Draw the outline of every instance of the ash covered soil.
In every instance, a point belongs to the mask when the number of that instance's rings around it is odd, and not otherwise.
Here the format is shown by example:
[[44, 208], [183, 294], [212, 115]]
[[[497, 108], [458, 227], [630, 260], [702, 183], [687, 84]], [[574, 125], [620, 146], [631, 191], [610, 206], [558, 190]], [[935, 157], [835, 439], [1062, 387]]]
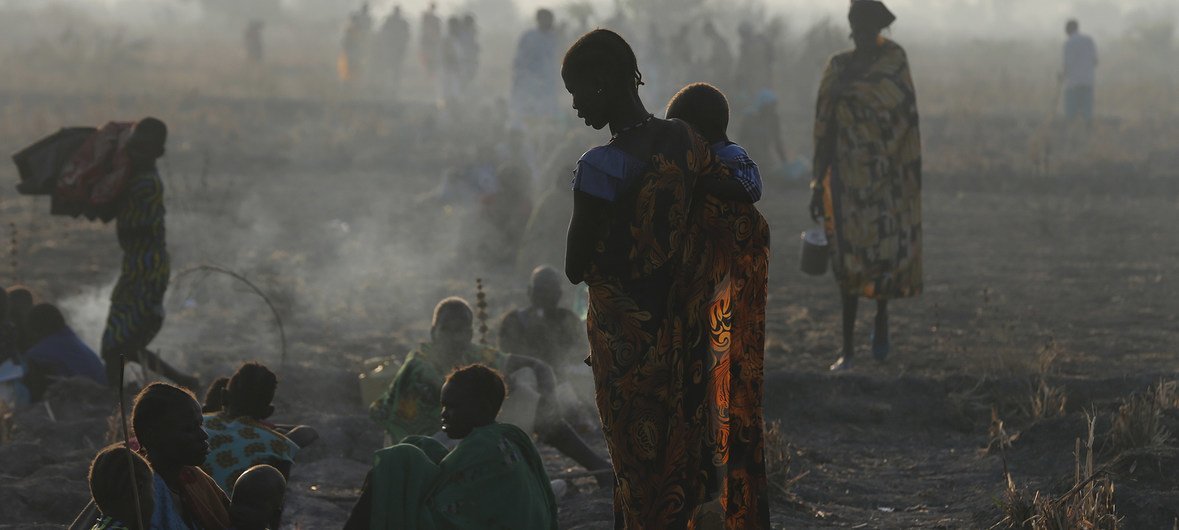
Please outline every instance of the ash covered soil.
[[[831, 277], [811, 278], [797, 272], [798, 233], [808, 226], [806, 183], [768, 175], [761, 207], [773, 228], [765, 407], [768, 421], [779, 422], [788, 463], [775, 470], [771, 516], [777, 528], [987, 528], [1002, 517], [995, 505], [1005, 486], [1001, 454], [987, 450], [993, 410], [1018, 437], [1004, 455], [1015, 482], [1058, 495], [1072, 485], [1075, 439], [1086, 436], [1085, 411], [1096, 411], [1100, 438], [1120, 400], [1174, 374], [1178, 334], [1179, 180], [1164, 167], [1075, 165], [1048, 176], [995, 170], [961, 171], [931, 167], [924, 182], [925, 294], [891, 305], [893, 355], [882, 365], [865, 356], [851, 374], [831, 375], [825, 368], [837, 356], [839, 305]], [[472, 152], [460, 142], [435, 150], [428, 136], [396, 133], [350, 149], [324, 142], [263, 157], [228, 140], [189, 144], [181, 132], [164, 167], [174, 275], [201, 264], [216, 264], [240, 272], [269, 294], [284, 319], [288, 351], [283, 362], [277, 329], [266, 305], [239, 284], [215, 274], [190, 273], [170, 287], [168, 321], [156, 344], [163, 356], [197, 372], [203, 382], [231, 373], [244, 359], [264, 361], [280, 375], [276, 421], [312, 424], [323, 438], [298, 456], [284, 523], [289, 528], [340, 528], [383, 436], [362, 405], [356, 377], [370, 358], [403, 355], [428, 336], [430, 309], [444, 295], [474, 296], [475, 277], [485, 278], [492, 320], [525, 298], [526, 273], [518, 267], [471, 253], [475, 221], [468, 207], [417, 203], [452, 162]], [[0, 449], [0, 528], [60, 527], [70, 521], [89, 499], [84, 477], [88, 461], [109, 436], [115, 399], [102, 389], [71, 380], [53, 389], [48, 404], [13, 412], [9, 438]], [[0, 207], [6, 227], [18, 229], [18, 271], [4, 270], [63, 308], [83, 337], [95, 345], [119, 259], [112, 226], [47, 216], [48, 202], [5, 193]], [[1164, 472], [1177, 450], [1173, 440], [1138, 464], [1115, 465], [1123, 455], [1099, 453], [1098, 462], [1110, 464], [1119, 507], [1128, 528], [1170, 527], [1179, 509], [1179, 485]], [[586, 478], [577, 478], [559, 503], [562, 529], [612, 528], [611, 497]], [[1028, 412], [1035, 382], [1043, 379], [1069, 396], [1061, 415], [1036, 419]], [[547, 446], [539, 445], [551, 476], [579, 471]], [[866, 354], [871, 304], [862, 304], [859, 343]], [[408, 110], [368, 118], [379, 124], [413, 118]], [[325, 119], [345, 120], [372, 112], [348, 107]], [[935, 136], [925, 149], [959, 147]], [[1175, 413], [1168, 410], [1163, 419], [1178, 433]], [[600, 433], [586, 435], [604, 452]]]

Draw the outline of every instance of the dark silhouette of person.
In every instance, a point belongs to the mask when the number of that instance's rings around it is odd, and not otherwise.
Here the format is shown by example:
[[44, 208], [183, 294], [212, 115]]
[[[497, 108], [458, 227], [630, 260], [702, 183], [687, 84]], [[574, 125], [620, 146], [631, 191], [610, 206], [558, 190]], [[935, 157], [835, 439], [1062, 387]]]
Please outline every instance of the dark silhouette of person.
[[176, 369], [146, 348], [163, 326], [165, 315], [163, 304], [170, 277], [170, 260], [165, 238], [164, 186], [156, 166], [156, 160], [164, 154], [168, 128], [162, 121], [148, 116], [135, 125], [125, 147], [131, 161], [131, 176], [121, 199], [116, 219], [118, 241], [123, 253], [121, 272], [111, 296], [111, 304], [101, 345], [101, 355], [106, 365], [108, 384], [115, 386], [121, 384], [124, 362], [137, 362], [188, 388], [198, 388], [197, 379]]

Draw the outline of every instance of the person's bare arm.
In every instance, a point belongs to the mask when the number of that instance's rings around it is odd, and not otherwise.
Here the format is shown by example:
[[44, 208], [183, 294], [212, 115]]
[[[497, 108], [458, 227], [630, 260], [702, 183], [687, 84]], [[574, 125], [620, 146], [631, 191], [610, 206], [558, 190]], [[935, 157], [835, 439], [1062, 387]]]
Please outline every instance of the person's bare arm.
[[574, 191], [574, 201], [573, 212], [568, 232], [567, 241], [565, 271], [568, 279], [574, 284], [582, 283], [592, 257], [597, 240], [600, 227], [607, 219], [610, 203], [604, 199], [598, 198], [580, 191]]

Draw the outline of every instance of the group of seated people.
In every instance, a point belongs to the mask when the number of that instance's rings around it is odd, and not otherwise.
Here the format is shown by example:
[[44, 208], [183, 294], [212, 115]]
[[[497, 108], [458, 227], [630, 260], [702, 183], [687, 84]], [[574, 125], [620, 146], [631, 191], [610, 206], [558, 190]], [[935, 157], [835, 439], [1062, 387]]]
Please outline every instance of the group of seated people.
[[93, 529], [166, 529], [170, 530], [279, 529], [286, 484], [296, 452], [319, 438], [311, 427], [274, 425], [265, 421], [275, 410], [271, 404], [278, 384], [274, 373], [259, 363], [245, 363], [232, 377], [220, 379], [211, 386], [203, 407], [189, 390], [165, 383], [152, 383], [139, 392], [132, 403], [131, 424], [135, 436], [126, 444], [119, 443], [103, 449], [92, 462], [89, 478], [93, 501], [99, 513]]
[[[370, 410], [396, 443], [378, 451], [345, 528], [556, 528], [556, 499], [531, 434], [516, 426], [496, 421], [513, 379], [500, 374], [527, 375], [539, 398], [533, 432], [592, 472], [604, 488], [612, 483], [610, 464], [587, 445], [564, 418], [555, 393], [559, 383], [551, 364], [533, 357], [511, 354], [474, 343], [474, 314], [468, 302], [454, 297], [442, 300], [434, 310], [430, 340], [409, 354], [384, 396]], [[165, 383], [151, 383], [136, 396], [131, 414], [134, 452], [122, 443], [101, 450], [91, 466], [90, 480], [93, 499], [99, 513], [95, 529], [143, 528], [164, 529], [278, 528], [286, 485], [296, 453], [319, 437], [312, 427], [269, 424], [278, 377], [259, 362], [243, 363], [232, 377], [217, 379], [210, 385], [202, 406], [188, 390]], [[500, 343], [561, 363], [576, 350], [578, 317], [558, 306], [561, 290], [558, 272], [546, 267], [535, 270], [529, 288], [531, 305], [507, 314], [501, 326]]]
[[97, 354], [79, 338], [66, 322], [63, 314], [54, 304], [36, 302], [33, 292], [27, 288], [16, 286], [8, 289], [0, 288], [0, 364], [14, 368], [17, 373], [24, 373], [15, 386], [13, 400], [18, 404], [41, 401], [46, 390], [55, 380], [73, 377], [83, 377], [106, 387], [107, 378], [103, 362]]

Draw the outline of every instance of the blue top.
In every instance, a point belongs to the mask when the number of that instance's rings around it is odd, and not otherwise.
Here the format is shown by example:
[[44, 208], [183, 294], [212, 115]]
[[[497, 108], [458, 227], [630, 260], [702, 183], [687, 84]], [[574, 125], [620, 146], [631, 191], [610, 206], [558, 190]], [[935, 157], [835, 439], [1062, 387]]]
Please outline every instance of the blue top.
[[635, 177], [641, 175], [647, 164], [613, 145], [604, 145], [588, 150], [579, 160], [574, 170], [572, 189], [612, 202], [616, 201], [619, 195]]
[[80, 376], [88, 378], [103, 386], [108, 385], [104, 365], [96, 353], [78, 338], [76, 334], [67, 326], [59, 331], [46, 337], [28, 349], [24, 354], [25, 362], [44, 370], [52, 377], [67, 377]]
[[160, 475], [153, 473], [153, 485], [155, 496], [155, 506], [150, 524], [150, 530], [194, 530], [196, 527], [187, 523], [184, 519], [170, 489]]
[[714, 154], [730, 171], [733, 178], [740, 182], [750, 198], [751, 202], [756, 202], [761, 199], [763, 187], [759, 170], [757, 165], [740, 145], [730, 141], [721, 141], [710, 146]]

